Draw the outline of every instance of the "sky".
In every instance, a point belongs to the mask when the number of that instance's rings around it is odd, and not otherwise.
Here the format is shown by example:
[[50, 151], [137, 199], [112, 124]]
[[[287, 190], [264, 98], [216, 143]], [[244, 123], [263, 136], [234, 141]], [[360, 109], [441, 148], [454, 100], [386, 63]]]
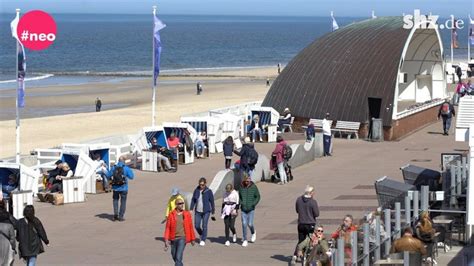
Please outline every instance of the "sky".
[[39, 9], [53, 13], [104, 13], [127, 14], [143, 14], [151, 12], [153, 4], [158, 6], [158, 13], [165, 14], [222, 15], [294, 16], [328, 16], [330, 11], [334, 11], [335, 16], [344, 16], [363, 17], [370, 16], [372, 9], [379, 16], [401, 15], [403, 13], [412, 14], [414, 9], [420, 9], [425, 14], [431, 12], [436, 15], [447, 17], [452, 14], [458, 17], [466, 17], [470, 13], [474, 15], [474, 0], [468, 0], [158, 0], [37, 0], [0, 0], [0, 13], [14, 13], [15, 8], [20, 8], [25, 12], [29, 10]]

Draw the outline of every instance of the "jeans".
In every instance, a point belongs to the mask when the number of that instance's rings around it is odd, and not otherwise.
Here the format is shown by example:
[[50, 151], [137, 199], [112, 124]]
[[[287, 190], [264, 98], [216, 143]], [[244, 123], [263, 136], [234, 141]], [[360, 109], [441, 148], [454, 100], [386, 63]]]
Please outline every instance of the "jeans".
[[225, 159], [225, 167], [226, 169], [230, 169], [232, 159]]
[[288, 182], [286, 173], [285, 169], [284, 162], [280, 162], [280, 164], [279, 162], [277, 166], [278, 168], [279, 174], [281, 182], [284, 184]]
[[185, 247], [186, 243], [185, 242], [185, 238], [175, 238], [177, 239], [171, 241], [171, 254], [176, 266], [182, 266], [183, 264], [183, 254]]
[[254, 234], [255, 232], [253, 221], [254, 219], [254, 210], [253, 210], [249, 212], [245, 212], [243, 211], [241, 212], [242, 230], [242, 237], [243, 241], [246, 241], [247, 239], [247, 225], [250, 229], [251, 234]]
[[324, 152], [325, 157], [326, 155], [330, 155], [331, 138], [331, 136], [325, 135], [323, 135]]
[[296, 246], [294, 255], [297, 255], [297, 247], [301, 242], [305, 240], [307, 236], [314, 232], [314, 229], [315, 225], [313, 224], [298, 224], [297, 228], [298, 234], [298, 241], [297, 246]]
[[257, 135], [257, 133], [261, 142], [262, 139], [262, 133], [261, 129], [253, 129], [252, 132], [252, 141], [255, 142]]
[[236, 216], [230, 215], [226, 215], [224, 218], [225, 229], [225, 233], [226, 241], [229, 241], [229, 231], [231, 231], [234, 235], [236, 234], [235, 225]]
[[27, 266], [35, 266], [36, 264], [37, 256], [30, 256], [32, 257], [28, 257], [27, 260]]
[[201, 237], [201, 241], [205, 241], [207, 237], [207, 231], [208, 221], [210, 216], [210, 212], [203, 213], [201, 212], [197, 212], [196, 210], [195, 215], [195, 228], [198, 233]]
[[442, 116], [443, 124], [443, 130], [446, 135], [449, 131], [451, 124], [452, 117], [444, 116]]
[[104, 190], [106, 190], [109, 186], [109, 182], [107, 178], [105, 173], [101, 171], [96, 174], [99, 174], [101, 176]]
[[169, 159], [165, 156], [159, 153], [157, 155], [157, 160], [158, 168], [161, 169], [161, 162], [164, 161], [166, 168], [169, 169], [171, 168], [171, 165]]
[[[126, 208], [126, 203], [128, 191], [113, 191], [113, 200], [114, 216], [118, 216], [121, 219], [123, 219]], [[119, 196], [120, 198], [120, 212], [118, 206]]]
[[203, 154], [205, 147], [204, 142], [199, 140], [195, 142], [195, 147], [197, 156], [198, 155], [203, 155]]

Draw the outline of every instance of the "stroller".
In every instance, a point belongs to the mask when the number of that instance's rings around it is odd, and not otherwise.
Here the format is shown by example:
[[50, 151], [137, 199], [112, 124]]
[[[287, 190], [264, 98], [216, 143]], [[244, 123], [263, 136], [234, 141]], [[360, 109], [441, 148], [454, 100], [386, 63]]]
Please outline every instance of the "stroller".
[[[272, 154], [270, 166], [272, 171], [273, 169], [274, 173], [271, 177], [271, 181], [272, 183], [276, 183], [280, 181], [281, 180], [277, 166], [276, 159], [276, 155]], [[284, 160], [284, 166], [288, 181], [292, 181], [293, 180], [293, 176], [291, 171], [291, 167], [288, 163], [288, 160]]]

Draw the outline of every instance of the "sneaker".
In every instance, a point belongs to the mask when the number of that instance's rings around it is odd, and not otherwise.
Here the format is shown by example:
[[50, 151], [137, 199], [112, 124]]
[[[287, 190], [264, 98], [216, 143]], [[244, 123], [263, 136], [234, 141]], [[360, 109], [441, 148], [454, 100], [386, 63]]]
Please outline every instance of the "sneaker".
[[118, 218], [119, 223], [120, 222], [124, 222], [126, 220], [123, 218]]
[[114, 222], [119, 220], [118, 215], [114, 215], [113, 220]]
[[230, 246], [230, 242], [228, 241], [226, 241], [225, 244], [225, 246]]
[[256, 232], [254, 232], [251, 237], [251, 241], [253, 244], [256, 240]]
[[236, 243], [237, 241], [237, 236], [235, 233], [233, 236], [233, 243]]
[[205, 246], [205, 241], [203, 241], [201, 240], [199, 245], [201, 246]]
[[242, 244], [242, 247], [247, 247], [248, 245], [248, 241], [246, 240], [244, 240]]
[[296, 265], [296, 261], [297, 257], [296, 256], [292, 256], [292, 258], [290, 264], [292, 265]]

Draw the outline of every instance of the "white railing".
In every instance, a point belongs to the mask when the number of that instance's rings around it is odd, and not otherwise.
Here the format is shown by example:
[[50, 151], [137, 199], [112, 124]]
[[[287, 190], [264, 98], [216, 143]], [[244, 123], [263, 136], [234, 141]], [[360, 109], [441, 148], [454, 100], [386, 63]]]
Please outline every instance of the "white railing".
[[397, 120], [411, 115], [427, 109], [431, 108], [440, 104], [446, 100], [444, 99], [440, 99], [438, 100], [434, 100], [434, 101], [427, 104], [422, 105], [409, 110], [405, 110], [397, 114], [396, 117]]

